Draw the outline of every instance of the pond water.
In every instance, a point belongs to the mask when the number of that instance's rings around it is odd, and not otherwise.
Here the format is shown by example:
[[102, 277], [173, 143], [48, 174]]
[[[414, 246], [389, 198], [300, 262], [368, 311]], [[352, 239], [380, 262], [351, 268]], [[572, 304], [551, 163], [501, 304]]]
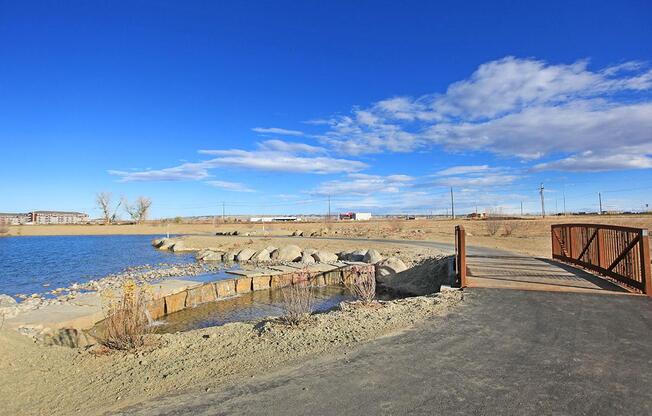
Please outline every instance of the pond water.
[[157, 236], [145, 235], [132, 235], [114, 236], [41, 236], [7, 237], [0, 238], [0, 293], [11, 295], [39, 293], [59, 287], [66, 287], [76, 282], [80, 283], [121, 272], [126, 268], [134, 266], [153, 265], [161, 263], [183, 263], [194, 262], [194, 257], [189, 254], [179, 254], [153, 249], [150, 242]]
[[[282, 290], [262, 290], [240, 295], [232, 298], [204, 304], [168, 315], [156, 324], [158, 324], [156, 332], [163, 333], [171, 333], [222, 325], [232, 322], [259, 320], [269, 316], [276, 317], [283, 315], [283, 299]], [[313, 312], [323, 312], [334, 308], [342, 301], [354, 299], [348, 290], [342, 287], [327, 286], [310, 288], [314, 298]]]

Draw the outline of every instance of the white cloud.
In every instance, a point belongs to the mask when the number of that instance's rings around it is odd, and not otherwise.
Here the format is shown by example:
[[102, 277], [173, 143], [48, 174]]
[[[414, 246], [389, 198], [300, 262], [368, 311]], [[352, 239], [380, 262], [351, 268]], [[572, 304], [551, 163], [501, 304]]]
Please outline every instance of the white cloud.
[[266, 128], [261, 127], [257, 127], [252, 129], [252, 131], [262, 134], [273, 134], [291, 136], [303, 136], [304, 134], [302, 131], [285, 129], [281, 128], [272, 127]]
[[475, 173], [485, 172], [490, 169], [488, 165], [468, 165], [464, 166], [456, 166], [445, 169], [438, 172], [434, 175], [439, 176], [462, 175], [462, 174]]
[[273, 172], [316, 173], [314, 174], [347, 173], [359, 171], [368, 167], [365, 163], [359, 161], [347, 159], [340, 159], [323, 156], [315, 157], [303, 157], [284, 152], [260, 150], [250, 151], [233, 149], [231, 150], [200, 150], [200, 154], [219, 156], [204, 163], [213, 167], [239, 168]]
[[414, 178], [406, 175], [393, 175], [385, 176], [362, 174], [359, 173], [355, 174], [350, 174], [343, 180], [336, 180], [324, 182], [310, 194], [324, 196], [329, 195], [348, 196], [355, 195], [359, 196], [364, 195], [371, 195], [381, 193], [388, 193], [395, 194], [401, 192], [402, 188], [409, 187]]
[[240, 192], [255, 192], [254, 190], [241, 183], [225, 181], [215, 180], [210, 181], [206, 181], [205, 183], [213, 187], [229, 191]]
[[[408, 152], [438, 144], [450, 151], [487, 151], [498, 155], [532, 160], [547, 156], [562, 155], [564, 162], [546, 164], [551, 169], [577, 169], [571, 163], [587, 151], [601, 154], [623, 153], [626, 149], [636, 147], [648, 153], [652, 148], [652, 70], [639, 62], [627, 62], [591, 71], [588, 61], [582, 60], [569, 64], [550, 64], [540, 60], [507, 57], [480, 65], [468, 78], [451, 84], [444, 93], [423, 95], [419, 97], [395, 97], [379, 101], [366, 108], [355, 107], [350, 114], [325, 120], [329, 129], [317, 136], [321, 142], [342, 153], [354, 155], [384, 152]], [[611, 167], [647, 168], [647, 163], [613, 163]]]
[[179, 166], [157, 170], [130, 171], [110, 170], [107, 172], [111, 175], [120, 177], [120, 182], [158, 181], [177, 181], [200, 180], [206, 179], [210, 176], [206, 167], [201, 163], [185, 163]]
[[594, 172], [627, 169], [648, 169], [652, 168], [652, 157], [642, 154], [627, 153], [621, 154], [596, 154], [592, 152], [585, 152], [585, 153], [546, 163], [541, 163], [534, 166], [534, 170], [556, 170]]
[[275, 139], [262, 142], [260, 145], [261, 148], [266, 150], [283, 152], [298, 153], [324, 153], [327, 151], [322, 147], [314, 146], [303, 143], [290, 142]]

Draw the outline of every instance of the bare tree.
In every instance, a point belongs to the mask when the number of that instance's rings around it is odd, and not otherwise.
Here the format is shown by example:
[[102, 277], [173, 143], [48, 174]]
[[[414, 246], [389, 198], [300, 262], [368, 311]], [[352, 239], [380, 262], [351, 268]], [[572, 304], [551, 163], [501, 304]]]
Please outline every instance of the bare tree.
[[123, 202], [124, 208], [133, 221], [137, 223], [142, 223], [147, 219], [152, 202], [149, 198], [140, 196], [133, 205], [125, 198], [123, 198]]
[[103, 215], [105, 224], [109, 224], [115, 222], [117, 216], [117, 212], [122, 203], [122, 200], [118, 201], [118, 202], [114, 207], [112, 195], [110, 192], [102, 192], [97, 194], [96, 199], [96, 203], [97, 207], [101, 210]]

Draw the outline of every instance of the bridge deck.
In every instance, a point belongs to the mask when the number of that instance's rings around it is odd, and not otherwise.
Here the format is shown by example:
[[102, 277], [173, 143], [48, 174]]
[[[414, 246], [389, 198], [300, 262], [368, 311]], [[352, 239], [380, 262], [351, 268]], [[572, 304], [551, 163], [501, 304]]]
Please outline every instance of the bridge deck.
[[620, 293], [625, 294], [630, 292], [614, 283], [573, 267], [547, 259], [522, 256], [502, 255], [493, 256], [479, 255], [467, 255], [467, 279], [469, 287], [554, 291], [594, 293]]

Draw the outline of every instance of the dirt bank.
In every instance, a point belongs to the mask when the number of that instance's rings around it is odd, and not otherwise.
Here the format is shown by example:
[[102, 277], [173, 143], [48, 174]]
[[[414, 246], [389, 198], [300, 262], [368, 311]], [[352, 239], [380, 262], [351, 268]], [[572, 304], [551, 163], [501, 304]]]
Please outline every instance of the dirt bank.
[[3, 381], [0, 385], [0, 415], [62, 415], [77, 414], [94, 415], [117, 410], [144, 400], [189, 389], [199, 391], [230, 383], [287, 365], [307, 360], [312, 356], [347, 352], [360, 343], [404, 329], [429, 316], [443, 314], [460, 302], [463, 293], [457, 291], [386, 302], [375, 308], [349, 307], [326, 314], [315, 315], [300, 328], [288, 327], [272, 320], [252, 323], [239, 323], [176, 334], [150, 335], [149, 342], [157, 347], [148, 352], [98, 355], [88, 351], [59, 347], [47, 347], [35, 344], [28, 338], [12, 331], [0, 330], [0, 372]]

